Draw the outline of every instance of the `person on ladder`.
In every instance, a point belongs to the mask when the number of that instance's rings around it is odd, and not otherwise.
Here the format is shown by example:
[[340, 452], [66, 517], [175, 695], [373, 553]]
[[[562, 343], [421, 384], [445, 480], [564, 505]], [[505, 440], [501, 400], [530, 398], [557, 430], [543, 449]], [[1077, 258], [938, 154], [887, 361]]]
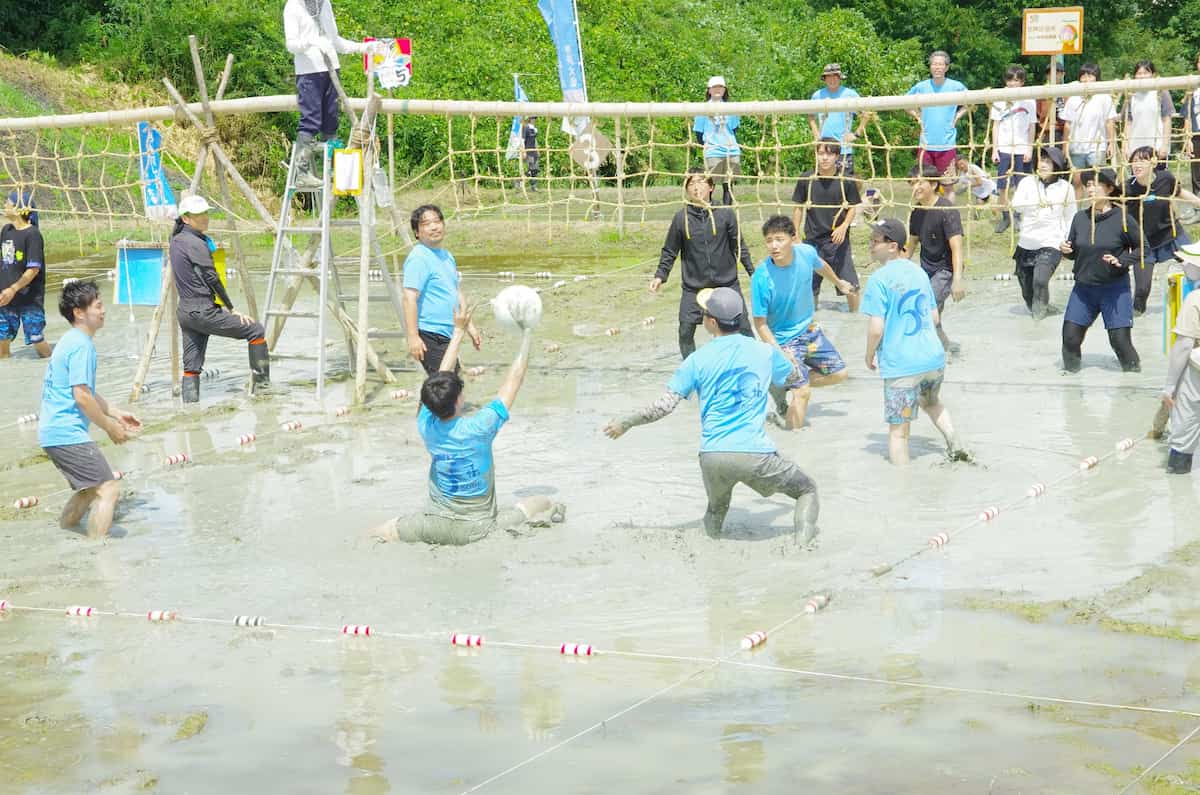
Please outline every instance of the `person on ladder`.
[[321, 150], [315, 139], [318, 133], [325, 142], [336, 137], [339, 119], [338, 97], [329, 70], [336, 69], [340, 53], [368, 53], [372, 44], [351, 41], [340, 37], [329, 0], [287, 0], [283, 14], [286, 47], [293, 56], [300, 114], [300, 120], [294, 156], [297, 164], [295, 188], [309, 190], [323, 186], [316, 165]]
[[169, 255], [174, 282], [179, 298], [177, 316], [183, 335], [183, 377], [181, 386], [183, 403], [194, 403], [199, 401], [199, 381], [209, 339], [211, 335], [247, 340], [249, 344], [249, 362], [253, 377], [253, 391], [257, 392], [270, 385], [270, 366], [264, 326], [252, 318], [233, 310], [233, 304], [215, 268], [213, 256], [216, 246], [206, 234], [209, 223], [209, 205], [203, 197], [194, 195], [182, 199], [170, 242]]

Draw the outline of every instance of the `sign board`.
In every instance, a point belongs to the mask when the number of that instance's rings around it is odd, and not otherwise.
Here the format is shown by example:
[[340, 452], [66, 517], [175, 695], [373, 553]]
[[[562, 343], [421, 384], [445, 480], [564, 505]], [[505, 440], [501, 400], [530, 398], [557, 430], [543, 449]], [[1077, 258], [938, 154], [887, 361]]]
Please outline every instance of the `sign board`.
[[398, 38], [376, 39], [372, 37], [365, 37], [364, 42], [377, 44], [374, 48], [363, 56], [364, 74], [373, 68], [380, 88], [387, 90], [404, 87], [410, 84], [413, 72], [412, 43], [410, 38]]
[[129, 305], [158, 306], [163, 276], [166, 268], [165, 245], [129, 243], [125, 241], [119, 241], [114, 279], [116, 288], [114, 299], [115, 305]]
[[600, 166], [613, 152], [612, 142], [596, 128], [593, 120], [588, 119], [588, 124], [584, 131], [573, 140], [569, 148], [569, 153], [572, 159], [588, 172], [595, 172]]
[[1022, 28], [1022, 55], [1082, 55], [1082, 42], [1084, 7], [1064, 7], [1062, 8], [1036, 8], [1024, 10]]

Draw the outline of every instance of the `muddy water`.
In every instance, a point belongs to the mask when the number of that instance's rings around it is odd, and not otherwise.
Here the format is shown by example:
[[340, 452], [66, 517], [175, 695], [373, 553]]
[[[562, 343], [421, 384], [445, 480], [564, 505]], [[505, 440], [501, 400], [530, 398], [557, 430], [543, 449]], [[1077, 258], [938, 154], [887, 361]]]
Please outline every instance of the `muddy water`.
[[[850, 382], [815, 394], [809, 430], [771, 435], [820, 483], [822, 544], [807, 552], [792, 543], [788, 501], [737, 491], [725, 540], [711, 541], [697, 529], [704, 496], [695, 459], [699, 417], [690, 401], [669, 418], [611, 443], [597, 431], [605, 420], [658, 396], [677, 362], [674, 295], [646, 295], [643, 275], [591, 280], [546, 293], [547, 316], [526, 387], [495, 448], [501, 501], [542, 492], [569, 503], [568, 523], [526, 538], [494, 537], [466, 549], [371, 544], [364, 529], [421, 506], [427, 462], [412, 420], [414, 405], [373, 390], [371, 409], [335, 421], [331, 408], [347, 401], [343, 381], [323, 407], [313, 402], [307, 364], [278, 366], [275, 397], [243, 398], [244, 348], [214, 339], [201, 407], [185, 412], [170, 399], [166, 358], [159, 354], [141, 410], [152, 429], [142, 439], [106, 452], [115, 467], [134, 470], [113, 539], [92, 544], [54, 526], [63, 496], [47, 496], [36, 510], [0, 517], [0, 598], [31, 606], [93, 605], [104, 610], [174, 609], [194, 618], [262, 614], [275, 624], [331, 628], [354, 622], [416, 638], [345, 638], [333, 630], [237, 629], [230, 623], [154, 625], [131, 618], [68, 619], [57, 613], [8, 612], [0, 621], [0, 790], [18, 792], [140, 791], [461, 792], [480, 784], [491, 791], [722, 792], [737, 786], [769, 792], [991, 791], [1014, 792], [1115, 792], [1195, 726], [1200, 719], [1035, 701], [1033, 695], [1200, 711], [1195, 575], [1179, 560], [1197, 540], [1195, 480], [1162, 475], [1163, 450], [1149, 443], [1057, 484], [1038, 502], [1020, 501], [1030, 483], [1072, 474], [1078, 460], [1146, 430], [1162, 375], [1157, 309], [1134, 332], [1147, 372], [1121, 374], [1101, 331], [1086, 341], [1083, 373], [1067, 377], [1057, 371], [1058, 319], [1036, 325], [1015, 311], [1015, 283], [972, 282], [968, 301], [947, 311], [946, 327], [965, 352], [949, 369], [943, 395], [979, 463], [947, 465], [927, 420], [914, 426], [912, 468], [900, 472], [887, 465], [880, 383], [863, 368], [864, 323], [826, 302], [819, 317], [852, 369]], [[148, 312], [113, 309], [101, 336], [99, 390], [123, 402]], [[64, 485], [49, 464], [35, 462], [36, 432], [9, 426], [0, 459], [4, 504], [23, 494], [50, 495]], [[706, 658], [732, 655], [729, 663], [608, 656], [566, 661], [548, 649], [450, 649], [452, 630], [545, 647], [578, 640], [605, 649]], [[4, 365], [0, 402], [12, 416], [36, 409], [43, 366], [22, 353]], [[467, 388], [476, 402], [492, 395], [515, 346], [485, 324], [486, 346], [464, 362], [489, 368]], [[1000, 517], [874, 579], [868, 569], [906, 557], [936, 532], [957, 530], [992, 503], [1004, 507]], [[735, 653], [741, 635], [790, 621], [752, 655]], [[829, 590], [835, 598], [825, 612], [796, 618], [809, 594]], [[1195, 745], [1155, 770], [1184, 776]], [[194, 465], [161, 472], [162, 455], [190, 451]], [[823, 679], [812, 672], [850, 673], [893, 683]], [[898, 681], [1011, 694], [919, 690]], [[300, 434], [276, 433], [279, 421], [296, 418], [306, 425]], [[257, 431], [257, 445], [239, 449], [236, 435]], [[1054, 282], [1055, 303], [1064, 304], [1068, 285]], [[341, 348], [333, 347], [334, 370], [347, 364]], [[312, 340], [298, 323], [290, 343]]]

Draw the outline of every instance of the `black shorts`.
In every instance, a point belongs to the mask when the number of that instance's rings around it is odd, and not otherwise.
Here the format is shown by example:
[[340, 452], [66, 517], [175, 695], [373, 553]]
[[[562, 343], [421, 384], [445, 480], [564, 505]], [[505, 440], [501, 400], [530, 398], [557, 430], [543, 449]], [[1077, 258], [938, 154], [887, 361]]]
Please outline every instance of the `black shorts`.
[[[830, 266], [838, 277], [858, 287], [860, 283], [853, 262], [849, 234], [840, 245], [834, 244], [829, 237], [813, 240], [804, 241], [816, 248], [818, 256]], [[812, 285], [814, 293], [818, 293], [824, 278], [818, 273], [814, 273]], [[843, 294], [838, 289], [838, 295]]]
[[[419, 335], [426, 349], [422, 364], [427, 375], [431, 375], [439, 370], [450, 342], [450, 337], [441, 334], [419, 330]], [[461, 363], [456, 361], [455, 372], [459, 372]]]

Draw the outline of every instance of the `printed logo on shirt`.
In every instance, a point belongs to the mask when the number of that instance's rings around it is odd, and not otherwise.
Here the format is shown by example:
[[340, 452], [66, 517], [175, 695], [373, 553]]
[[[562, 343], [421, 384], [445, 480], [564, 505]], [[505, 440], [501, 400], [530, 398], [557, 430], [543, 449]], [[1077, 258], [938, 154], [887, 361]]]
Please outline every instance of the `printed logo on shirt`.
[[[929, 313], [929, 302], [928, 297], [921, 288], [917, 288], [903, 294], [900, 299], [898, 314], [907, 320], [912, 320], [911, 328], [906, 327], [903, 332], [904, 336], [914, 336], [922, 330], [924, 323], [924, 319]], [[906, 306], [909, 302], [912, 306]]]
[[5, 265], [14, 265], [17, 261], [17, 255], [15, 247], [15, 241], [11, 240], [5, 240], [0, 248], [0, 260]]
[[433, 466], [438, 482], [444, 485], [444, 491], [453, 494], [458, 494], [475, 484], [479, 479], [479, 471], [472, 460], [452, 455], [441, 454], [433, 456]]

